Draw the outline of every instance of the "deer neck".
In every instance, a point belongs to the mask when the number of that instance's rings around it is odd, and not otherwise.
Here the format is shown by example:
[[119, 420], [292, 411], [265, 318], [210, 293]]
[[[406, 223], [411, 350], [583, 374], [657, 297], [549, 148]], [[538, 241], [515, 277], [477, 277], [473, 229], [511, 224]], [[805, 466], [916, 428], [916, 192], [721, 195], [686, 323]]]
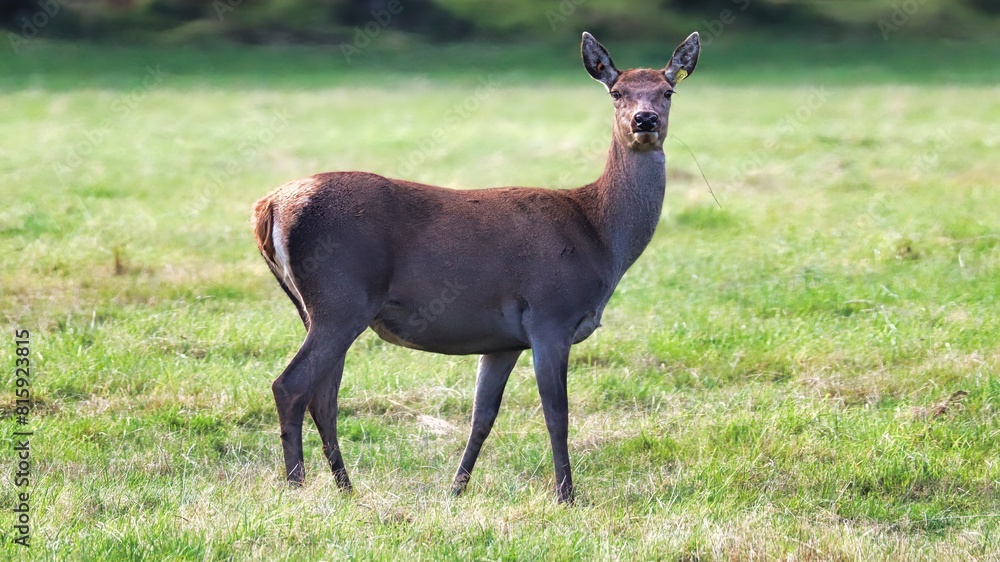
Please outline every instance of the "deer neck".
[[612, 142], [603, 174], [593, 185], [596, 194], [595, 225], [610, 248], [617, 278], [621, 277], [643, 251], [650, 241], [661, 214], [666, 180], [665, 157], [661, 149], [640, 152], [628, 149], [615, 138]]

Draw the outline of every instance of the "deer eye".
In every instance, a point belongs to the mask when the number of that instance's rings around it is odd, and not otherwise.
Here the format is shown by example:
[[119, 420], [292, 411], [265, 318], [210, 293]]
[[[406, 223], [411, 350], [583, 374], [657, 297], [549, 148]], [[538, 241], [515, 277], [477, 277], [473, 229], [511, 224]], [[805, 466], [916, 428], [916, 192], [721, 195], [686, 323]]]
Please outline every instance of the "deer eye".
[[610, 93], [611, 97], [615, 100], [617, 100], [621, 99], [622, 95], [619, 91], [611, 91]]
[[674, 93], [674, 91], [673, 90], [665, 92], [664, 97], [667, 99], [671, 99], [671, 98]]

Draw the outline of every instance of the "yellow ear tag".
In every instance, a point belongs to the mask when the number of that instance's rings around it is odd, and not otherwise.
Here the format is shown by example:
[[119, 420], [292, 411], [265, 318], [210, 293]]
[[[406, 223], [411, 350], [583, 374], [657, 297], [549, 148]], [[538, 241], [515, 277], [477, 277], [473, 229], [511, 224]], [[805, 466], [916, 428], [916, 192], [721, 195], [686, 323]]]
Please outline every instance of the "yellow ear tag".
[[679, 83], [683, 80], [688, 76], [688, 72], [684, 69], [681, 69], [676, 72], [675, 77], [675, 84]]

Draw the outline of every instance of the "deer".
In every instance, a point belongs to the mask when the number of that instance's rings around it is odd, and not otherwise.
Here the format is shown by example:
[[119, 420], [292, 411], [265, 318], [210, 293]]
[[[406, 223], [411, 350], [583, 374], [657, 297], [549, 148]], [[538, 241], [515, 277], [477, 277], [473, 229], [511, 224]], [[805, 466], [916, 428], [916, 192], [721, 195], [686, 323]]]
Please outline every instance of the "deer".
[[522, 352], [531, 348], [534, 373], [552, 452], [557, 502], [571, 505], [575, 498], [568, 448], [569, 417], [567, 375], [571, 347], [593, 334], [618, 283], [650, 242], [661, 216], [666, 180], [664, 143], [674, 88], [695, 70], [701, 45], [696, 31], [677, 47], [664, 68], [617, 69], [605, 47], [584, 31], [580, 50], [586, 71], [607, 89], [614, 107], [611, 141], [604, 170], [596, 181], [575, 189], [515, 187], [463, 190], [427, 185], [356, 171], [317, 174], [282, 185], [255, 203], [250, 221], [261, 256], [295, 307], [306, 330], [305, 340], [273, 384], [287, 483], [300, 486], [304, 483], [302, 432], [306, 410], [315, 422], [334, 481], [343, 492], [352, 490], [337, 436], [338, 399], [347, 351], [367, 327], [390, 344], [439, 354], [479, 356], [469, 437], [450, 490], [456, 497], [465, 491], [476, 461], [498, 415], [506, 383]]

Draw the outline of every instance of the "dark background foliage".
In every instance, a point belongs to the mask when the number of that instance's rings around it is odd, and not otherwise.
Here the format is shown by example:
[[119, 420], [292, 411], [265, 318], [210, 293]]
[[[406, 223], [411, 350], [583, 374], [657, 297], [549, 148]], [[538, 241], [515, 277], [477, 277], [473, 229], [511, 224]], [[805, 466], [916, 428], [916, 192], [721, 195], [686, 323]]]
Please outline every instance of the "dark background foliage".
[[676, 35], [691, 29], [757, 31], [832, 39], [879, 38], [887, 30], [919, 37], [959, 38], [994, 35], [1000, 18], [1000, 2], [994, 0], [568, 0], [487, 2], [480, 0], [6, 0], [0, 3], [0, 22], [11, 31], [53, 38], [76, 38], [122, 42], [152, 42], [231, 41], [249, 43], [340, 43], [353, 40], [359, 32], [396, 34], [433, 42], [476, 39], [532, 41], [565, 39], [585, 28], [613, 40], [646, 40]]

